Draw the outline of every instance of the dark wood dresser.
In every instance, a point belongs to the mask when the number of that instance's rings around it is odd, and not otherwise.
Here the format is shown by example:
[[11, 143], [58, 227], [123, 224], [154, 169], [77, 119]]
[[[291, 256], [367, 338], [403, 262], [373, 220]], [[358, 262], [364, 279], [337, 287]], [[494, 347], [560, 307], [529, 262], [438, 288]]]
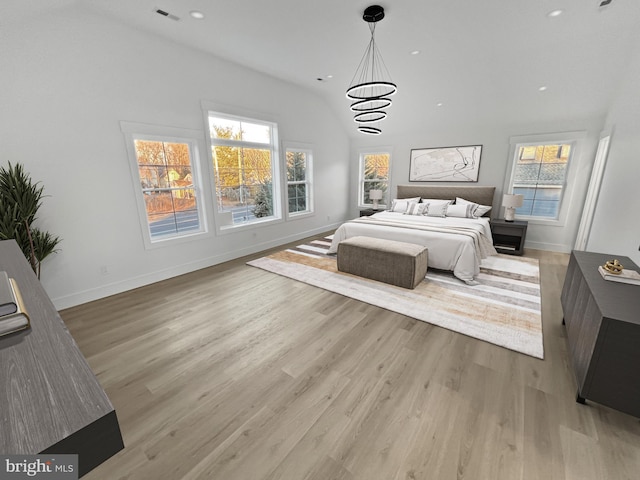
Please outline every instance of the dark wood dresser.
[[0, 454], [78, 454], [79, 474], [83, 475], [113, 455], [124, 447], [115, 410], [43, 288], [14, 240], [0, 241], [0, 269], [16, 280], [31, 320], [31, 329], [0, 337]]
[[571, 254], [561, 299], [571, 358], [578, 386], [577, 401], [582, 403], [589, 399], [640, 418], [640, 285], [632, 285], [604, 280], [597, 269], [607, 261], [617, 258], [625, 268], [639, 270], [637, 265], [627, 257], [579, 251], [575, 251]]

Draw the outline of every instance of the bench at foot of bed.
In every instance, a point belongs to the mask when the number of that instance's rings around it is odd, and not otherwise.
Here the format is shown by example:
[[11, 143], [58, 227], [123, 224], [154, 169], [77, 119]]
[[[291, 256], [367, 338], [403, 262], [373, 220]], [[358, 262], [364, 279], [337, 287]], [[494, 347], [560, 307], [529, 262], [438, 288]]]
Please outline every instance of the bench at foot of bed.
[[428, 249], [422, 245], [362, 236], [357, 236], [341, 241], [338, 246], [337, 263], [339, 271], [410, 289], [414, 289], [425, 277], [427, 271]]

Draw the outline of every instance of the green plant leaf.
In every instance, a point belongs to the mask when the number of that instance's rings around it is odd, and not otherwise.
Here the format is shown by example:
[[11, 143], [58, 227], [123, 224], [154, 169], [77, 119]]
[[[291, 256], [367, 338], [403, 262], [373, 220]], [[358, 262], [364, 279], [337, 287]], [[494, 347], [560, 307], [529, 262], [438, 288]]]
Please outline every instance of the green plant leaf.
[[8, 168], [0, 167], [0, 204], [2, 208], [0, 212], [0, 239], [15, 239], [34, 271], [40, 278], [40, 264], [44, 258], [57, 251], [56, 246], [61, 242], [60, 238], [34, 228], [33, 224], [37, 217], [37, 213], [42, 204], [44, 188], [39, 182], [32, 182], [31, 178], [20, 163], [13, 165], [9, 161]]

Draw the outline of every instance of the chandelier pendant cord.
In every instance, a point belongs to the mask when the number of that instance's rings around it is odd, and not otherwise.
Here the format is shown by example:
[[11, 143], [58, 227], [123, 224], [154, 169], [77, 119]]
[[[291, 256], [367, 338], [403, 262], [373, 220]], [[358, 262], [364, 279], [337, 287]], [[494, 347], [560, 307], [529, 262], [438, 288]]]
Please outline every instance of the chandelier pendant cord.
[[387, 118], [387, 112], [383, 110], [387, 108], [393, 103], [389, 96], [396, 94], [397, 86], [392, 82], [390, 74], [375, 42], [375, 30], [377, 22], [384, 18], [384, 8], [374, 5], [366, 9], [363, 18], [368, 24], [371, 33], [371, 37], [350, 84], [345, 96], [354, 101], [349, 108], [355, 113], [354, 122], [361, 124], [358, 128], [360, 132], [370, 134], [380, 134], [382, 129], [369, 125]]

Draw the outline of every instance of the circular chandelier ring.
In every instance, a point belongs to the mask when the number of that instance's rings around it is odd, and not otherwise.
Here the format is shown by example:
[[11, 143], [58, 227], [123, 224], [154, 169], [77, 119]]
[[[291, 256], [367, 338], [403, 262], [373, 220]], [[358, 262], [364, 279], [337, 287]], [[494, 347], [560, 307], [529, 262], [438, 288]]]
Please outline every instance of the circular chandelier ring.
[[[382, 120], [387, 117], [387, 112], [379, 110], [370, 111], [364, 112], [359, 113], [354, 116], [354, 121], [360, 123], [369, 123], [376, 122]], [[368, 116], [373, 116], [373, 118], [364, 118]]]
[[382, 133], [381, 129], [373, 127], [367, 126], [360, 126], [359, 125], [358, 130], [362, 133], [373, 135], [378, 135]]
[[[359, 100], [351, 104], [350, 110], [356, 112], [364, 112], [369, 111], [380, 110], [388, 107], [392, 104], [392, 100], [388, 98], [384, 97], [380, 97], [372, 99], [367, 99]], [[366, 106], [367, 104], [371, 104], [371, 106]]]
[[[367, 82], [351, 86], [346, 92], [346, 96], [351, 99], [360, 100], [375, 99], [395, 94], [397, 91], [397, 87], [393, 82], [377, 81], [372, 82]], [[383, 88], [389, 91], [375, 95], [366, 95], [363, 93], [357, 93], [362, 90], [371, 89], [374, 88]]]

